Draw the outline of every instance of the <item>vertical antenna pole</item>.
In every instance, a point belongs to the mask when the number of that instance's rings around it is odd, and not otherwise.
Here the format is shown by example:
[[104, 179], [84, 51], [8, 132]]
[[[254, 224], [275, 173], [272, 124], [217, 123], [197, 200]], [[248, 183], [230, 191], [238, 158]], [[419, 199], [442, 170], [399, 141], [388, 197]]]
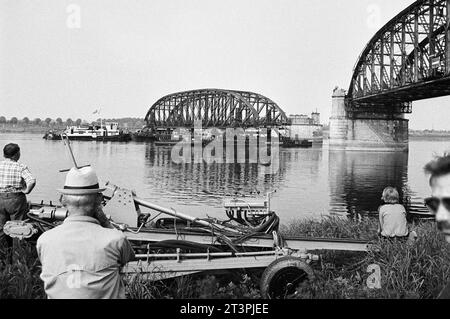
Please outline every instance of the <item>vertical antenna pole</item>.
[[[61, 137], [65, 145], [68, 147], [69, 151], [70, 154], [75, 168], [79, 169], [79, 168], [76, 162], [72, 149], [71, 149], [69, 137], [65, 134], [62, 134]], [[64, 139], [64, 137], [65, 135], [67, 139], [67, 144], [66, 141]]]

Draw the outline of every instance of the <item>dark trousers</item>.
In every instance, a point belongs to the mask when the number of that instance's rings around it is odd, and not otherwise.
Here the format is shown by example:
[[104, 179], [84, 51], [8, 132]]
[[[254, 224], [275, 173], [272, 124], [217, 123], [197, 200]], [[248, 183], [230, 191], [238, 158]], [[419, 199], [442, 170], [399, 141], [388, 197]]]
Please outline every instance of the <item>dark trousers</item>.
[[3, 231], [3, 228], [7, 221], [23, 220], [29, 210], [27, 200], [25, 194], [21, 193], [0, 193], [0, 249], [4, 249], [10, 246], [10, 242], [7, 237]]

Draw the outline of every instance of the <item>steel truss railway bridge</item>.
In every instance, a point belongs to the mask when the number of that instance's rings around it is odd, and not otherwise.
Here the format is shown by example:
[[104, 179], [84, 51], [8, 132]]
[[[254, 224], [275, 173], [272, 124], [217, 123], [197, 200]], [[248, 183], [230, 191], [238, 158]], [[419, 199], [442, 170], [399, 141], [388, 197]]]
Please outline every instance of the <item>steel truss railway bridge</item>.
[[[348, 150], [370, 149], [391, 151], [408, 149], [408, 122], [404, 115], [412, 112], [412, 102], [432, 98], [450, 95], [450, 0], [418, 0], [398, 14], [377, 32], [364, 49], [355, 66], [348, 90], [335, 89], [333, 93], [332, 116], [330, 120], [330, 147]], [[204, 128], [213, 127], [223, 128], [232, 127], [282, 127], [290, 124], [290, 120], [279, 106], [268, 98], [257, 93], [218, 89], [203, 89], [171, 94], [160, 99], [149, 110], [145, 119], [149, 128], [172, 128], [183, 127], [192, 128], [195, 121], [201, 121]]]
[[201, 121], [203, 128], [208, 128], [215, 127], [219, 128], [238, 127], [278, 127], [289, 124], [289, 119], [281, 108], [272, 100], [262, 95], [250, 92], [216, 89], [203, 89], [177, 93], [168, 95], [157, 101], [150, 109], [145, 118], [148, 127], [157, 128], [193, 128], [195, 121]]
[[388, 150], [407, 149], [408, 141], [408, 122], [403, 115], [412, 112], [412, 102], [432, 98], [450, 95], [450, 0], [418, 0], [396, 16], [378, 31], [365, 47], [356, 64], [348, 91], [336, 89], [333, 95], [333, 107], [330, 132], [331, 146], [347, 149], [371, 148]]

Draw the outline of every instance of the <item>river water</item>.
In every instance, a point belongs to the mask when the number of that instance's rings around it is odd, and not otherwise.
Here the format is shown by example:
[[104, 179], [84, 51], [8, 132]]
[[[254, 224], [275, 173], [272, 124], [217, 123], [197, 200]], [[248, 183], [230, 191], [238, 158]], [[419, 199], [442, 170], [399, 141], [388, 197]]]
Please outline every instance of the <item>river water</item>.
[[[274, 175], [264, 175], [259, 164], [176, 164], [171, 161], [169, 147], [156, 147], [150, 143], [79, 142], [74, 141], [72, 146], [79, 165], [91, 164], [97, 171], [102, 182], [108, 181], [126, 188], [135, 190], [138, 196], [163, 206], [175, 209], [197, 217], [209, 216], [225, 219], [222, 203], [225, 198], [236, 193], [247, 195], [258, 190], [262, 194], [276, 190], [272, 197], [271, 205], [285, 223], [295, 219], [316, 218], [326, 215], [368, 212], [376, 211], [380, 203], [381, 191], [387, 186], [395, 186], [400, 190], [410, 211], [420, 211], [424, 210], [423, 199], [430, 194], [427, 180], [422, 168], [436, 154], [441, 154], [450, 149], [450, 140], [436, 141], [411, 141], [409, 153], [350, 152], [330, 151], [327, 145], [310, 149], [291, 149], [281, 150], [279, 172]], [[58, 196], [56, 189], [64, 184], [65, 175], [58, 170], [72, 167], [69, 153], [61, 141], [45, 141], [40, 134], [0, 134], [0, 148], [12, 141], [21, 145], [22, 155], [21, 161], [29, 166], [39, 183], [28, 199], [37, 202], [43, 200], [57, 202]]]

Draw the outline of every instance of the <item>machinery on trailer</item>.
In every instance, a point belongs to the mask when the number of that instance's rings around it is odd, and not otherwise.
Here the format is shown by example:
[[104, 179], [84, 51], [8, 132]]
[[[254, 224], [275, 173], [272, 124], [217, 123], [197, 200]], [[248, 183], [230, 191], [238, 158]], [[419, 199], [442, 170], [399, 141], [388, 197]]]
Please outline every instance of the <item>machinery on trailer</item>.
[[[113, 226], [124, 233], [131, 243], [136, 254], [135, 260], [127, 264], [122, 271], [126, 274], [148, 274], [148, 280], [161, 280], [198, 273], [228, 270], [249, 269], [264, 269], [260, 282], [262, 296], [266, 298], [284, 298], [296, 293], [298, 287], [301, 283], [314, 277], [314, 272], [311, 264], [320, 258], [313, 252], [326, 250], [364, 252], [370, 248], [366, 241], [299, 238], [295, 237], [283, 238], [278, 231], [280, 219], [271, 209], [269, 192], [265, 198], [234, 198], [226, 200], [224, 204], [227, 220], [223, 221], [213, 218], [196, 218], [170, 208], [160, 206], [138, 197], [135, 192], [107, 183], [104, 195], [104, 211]], [[27, 221], [8, 221], [4, 227], [5, 234], [17, 239], [35, 239], [44, 232], [61, 224], [68, 215], [67, 209], [52, 203], [31, 204]], [[75, 167], [78, 167], [69, 144], [67, 142]]]
[[[226, 213], [230, 220], [203, 219], [195, 218], [172, 209], [165, 208], [146, 201], [136, 196], [134, 192], [111, 184], [106, 184], [104, 211], [113, 225], [124, 233], [132, 244], [136, 254], [136, 260], [129, 263], [122, 271], [127, 274], [148, 274], [148, 280], [162, 280], [180, 276], [212, 271], [263, 268], [265, 270], [261, 278], [261, 294], [267, 298], [282, 298], [296, 293], [296, 287], [304, 281], [315, 277], [311, 264], [320, 259], [311, 252], [328, 250], [362, 252], [367, 251], [369, 247], [366, 241], [300, 238], [294, 237], [282, 238], [278, 232], [279, 220], [275, 213], [269, 210], [270, 199], [248, 202], [243, 199], [234, 199], [226, 202]], [[27, 221], [8, 221], [4, 228], [5, 233], [13, 238], [24, 239], [33, 239], [49, 229], [59, 225], [68, 216], [68, 212], [62, 207], [48, 203], [32, 204]], [[149, 209], [157, 215], [142, 212], [143, 208]]]

